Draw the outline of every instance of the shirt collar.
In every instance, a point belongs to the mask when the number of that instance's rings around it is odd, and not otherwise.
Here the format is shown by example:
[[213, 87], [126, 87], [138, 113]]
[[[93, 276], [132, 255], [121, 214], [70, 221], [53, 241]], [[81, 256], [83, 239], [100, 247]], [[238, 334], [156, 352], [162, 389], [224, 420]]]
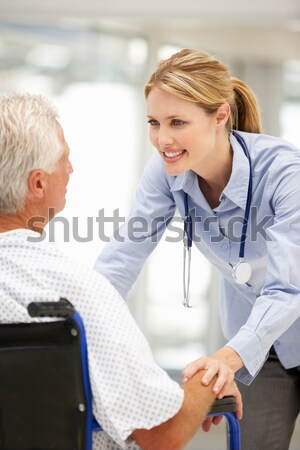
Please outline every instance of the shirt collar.
[[201, 191], [199, 187], [197, 174], [194, 171], [190, 170], [177, 176], [171, 189], [171, 191], [179, 191], [181, 190], [185, 192], [190, 196], [197, 206], [202, 208], [210, 213], [212, 211], [206, 199]]
[[193, 185], [196, 174], [193, 171], [189, 170], [189, 171], [183, 173], [175, 177], [175, 180], [171, 188], [171, 191], [176, 191], [183, 190], [188, 193]]

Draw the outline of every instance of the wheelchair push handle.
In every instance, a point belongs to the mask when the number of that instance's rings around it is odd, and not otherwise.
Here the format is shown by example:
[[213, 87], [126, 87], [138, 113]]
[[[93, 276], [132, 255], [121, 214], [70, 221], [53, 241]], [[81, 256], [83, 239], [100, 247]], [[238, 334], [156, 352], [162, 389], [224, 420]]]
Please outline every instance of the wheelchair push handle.
[[236, 402], [234, 397], [232, 396], [225, 396], [221, 399], [216, 399], [212, 406], [210, 412], [209, 410], [209, 415], [219, 414], [222, 413], [226, 413], [235, 412], [236, 408]]
[[75, 314], [75, 310], [72, 304], [66, 299], [60, 297], [60, 301], [50, 302], [33, 302], [29, 304], [27, 308], [28, 312], [31, 317], [47, 317], [66, 318], [64, 319], [70, 318]]

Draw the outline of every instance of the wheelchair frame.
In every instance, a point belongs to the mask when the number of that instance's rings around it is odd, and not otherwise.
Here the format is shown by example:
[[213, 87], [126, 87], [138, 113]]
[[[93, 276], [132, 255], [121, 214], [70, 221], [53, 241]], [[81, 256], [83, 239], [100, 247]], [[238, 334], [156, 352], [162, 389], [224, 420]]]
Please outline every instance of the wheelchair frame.
[[[75, 405], [80, 418], [80, 423], [85, 423], [85, 428], [82, 433], [81, 438], [81, 442], [77, 448], [81, 450], [92, 450], [92, 440], [93, 432], [98, 432], [103, 430], [93, 417], [92, 406], [92, 395], [88, 367], [88, 362], [87, 345], [85, 329], [83, 321], [79, 314], [68, 300], [62, 298], [57, 302], [33, 302], [28, 305], [28, 312], [31, 317], [36, 318], [51, 318], [64, 319], [66, 325], [68, 325], [68, 335], [71, 334], [76, 343], [76, 349], [79, 344], [81, 374], [79, 374], [79, 380], [75, 383], [80, 384], [79, 388], [80, 394], [80, 403]], [[240, 434], [239, 423], [235, 414], [235, 401], [233, 397], [224, 397], [223, 399], [215, 401], [209, 415], [214, 416], [221, 415], [226, 418], [228, 426], [229, 446], [229, 450], [240, 450]], [[24, 327], [28, 326], [27, 330], [34, 329], [41, 329], [45, 325], [38, 322], [32, 322], [23, 324], [0, 324], [0, 331], [3, 330], [5, 338], [6, 332], [11, 325], [17, 330], [16, 326], [21, 325]], [[5, 446], [5, 438], [2, 443], [1, 432], [3, 431], [0, 425], [0, 450], [13, 449]], [[57, 322], [45, 322], [51, 324], [48, 328], [54, 329], [61, 320]], [[19, 346], [21, 345], [13, 332], [12, 341], [16, 340]], [[2, 397], [0, 400], [0, 414], [2, 407]], [[5, 351], [5, 341], [3, 345], [0, 349]], [[13, 347], [13, 343], [9, 342], [8, 348]], [[72, 407], [74, 410], [74, 399], [72, 399], [73, 403]], [[36, 450], [42, 447], [35, 447]]]

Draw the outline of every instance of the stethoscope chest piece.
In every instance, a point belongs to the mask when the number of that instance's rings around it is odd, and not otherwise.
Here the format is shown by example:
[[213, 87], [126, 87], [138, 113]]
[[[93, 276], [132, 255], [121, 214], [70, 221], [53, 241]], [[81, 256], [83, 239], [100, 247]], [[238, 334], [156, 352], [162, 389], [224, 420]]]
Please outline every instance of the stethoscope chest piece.
[[241, 260], [234, 266], [232, 271], [232, 275], [235, 281], [239, 284], [243, 284], [247, 283], [250, 279], [252, 275], [252, 269], [249, 263], [245, 261]]

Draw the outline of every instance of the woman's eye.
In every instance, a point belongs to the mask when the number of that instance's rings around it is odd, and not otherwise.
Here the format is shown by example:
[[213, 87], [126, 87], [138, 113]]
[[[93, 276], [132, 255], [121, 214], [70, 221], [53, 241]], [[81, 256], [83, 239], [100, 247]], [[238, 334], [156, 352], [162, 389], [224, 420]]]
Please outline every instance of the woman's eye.
[[155, 120], [151, 119], [149, 121], [148, 119], [148, 124], [153, 127], [160, 125], [158, 124], [160, 123]]
[[183, 125], [184, 123], [184, 121], [177, 119], [173, 119], [172, 121], [172, 125], [177, 126]]

